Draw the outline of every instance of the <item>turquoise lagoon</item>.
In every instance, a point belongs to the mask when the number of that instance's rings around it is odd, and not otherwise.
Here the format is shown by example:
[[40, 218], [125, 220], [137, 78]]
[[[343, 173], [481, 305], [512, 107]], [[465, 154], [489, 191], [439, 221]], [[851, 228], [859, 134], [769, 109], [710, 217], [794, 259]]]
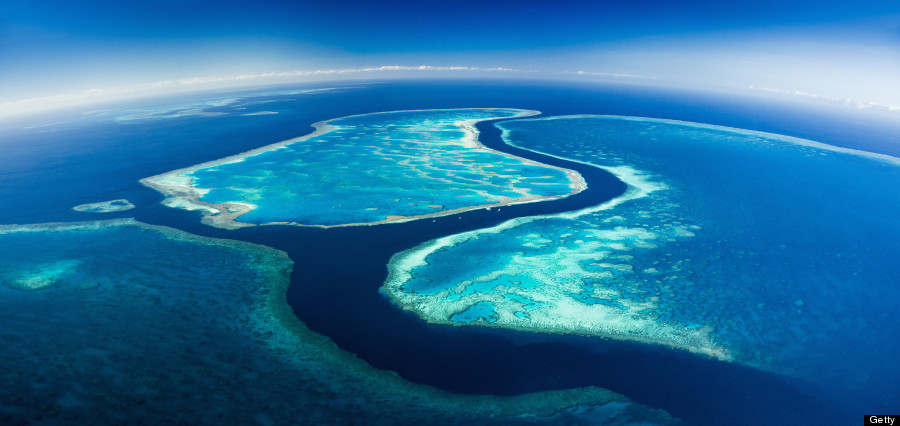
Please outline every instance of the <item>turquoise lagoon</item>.
[[596, 387], [546, 392], [511, 398], [455, 395], [403, 381], [397, 375], [376, 370], [300, 324], [284, 298], [293, 262], [280, 250], [243, 242], [201, 237], [171, 228], [147, 225], [130, 219], [91, 222], [26, 225], [0, 225], [0, 356], [0, 372], [4, 380], [0, 395], [0, 422], [7, 424], [97, 424], [129, 424], [137, 419], [170, 424], [312, 424], [353, 422], [365, 417], [370, 424], [473, 422], [491, 418], [506, 424], [550, 421], [586, 410], [598, 418], [666, 425], [674, 420], [663, 412], [642, 407], [617, 394]]
[[479, 121], [535, 115], [533, 111], [510, 109], [453, 109], [377, 113], [345, 117], [315, 124], [317, 131], [306, 136], [270, 145], [245, 153], [144, 179], [143, 183], [166, 194], [168, 206], [202, 211], [207, 224], [227, 228], [264, 224], [310, 225], [323, 227], [398, 222], [457, 213], [473, 209], [554, 199], [582, 191], [585, 185], [582, 177], [573, 171], [549, 166], [489, 149], [479, 143], [474, 125]]
[[609, 170], [630, 186], [623, 196], [592, 208], [561, 214], [516, 218], [492, 227], [439, 238], [393, 256], [389, 276], [382, 289], [395, 303], [430, 322], [457, 325], [475, 325], [554, 333], [571, 333], [662, 344], [813, 381], [838, 381], [843, 389], [857, 390], [874, 377], [900, 378], [884, 347], [870, 342], [888, 342], [900, 333], [900, 326], [886, 315], [900, 295], [895, 257], [900, 251], [900, 233], [895, 222], [900, 206], [900, 163], [896, 158], [859, 152], [777, 135], [675, 121], [607, 116], [569, 116], [499, 122], [509, 144]]

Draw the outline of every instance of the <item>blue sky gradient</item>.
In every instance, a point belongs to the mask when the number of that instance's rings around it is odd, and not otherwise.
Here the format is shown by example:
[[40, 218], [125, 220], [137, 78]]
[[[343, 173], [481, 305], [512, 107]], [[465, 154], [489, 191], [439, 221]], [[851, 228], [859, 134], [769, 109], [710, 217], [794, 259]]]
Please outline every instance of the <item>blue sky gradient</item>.
[[[477, 1], [465, 0], [284, 2], [280, 1], [94, 1], [34, 0], [0, 3], [0, 110], [33, 105], [23, 101], [51, 97], [53, 103], [139, 94], [156, 90], [174, 91], [208, 85], [263, 84], [268, 81], [453, 75], [615, 80], [717, 90], [745, 90], [790, 93], [826, 101], [889, 109], [900, 105], [900, 86], [895, 81], [900, 74], [900, 2], [894, 1], [615, 1]], [[381, 69], [385, 66], [419, 67], [501, 68], [528, 72], [501, 71]], [[261, 76], [268, 73], [289, 73], [278, 78]], [[310, 74], [318, 70], [343, 72]], [[151, 85], [159, 81], [180, 83]]]

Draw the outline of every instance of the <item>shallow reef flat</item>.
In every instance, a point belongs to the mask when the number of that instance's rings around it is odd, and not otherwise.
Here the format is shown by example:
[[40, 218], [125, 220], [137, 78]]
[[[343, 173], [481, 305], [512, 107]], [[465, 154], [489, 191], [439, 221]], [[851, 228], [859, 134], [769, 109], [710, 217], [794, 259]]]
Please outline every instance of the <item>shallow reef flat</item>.
[[[610, 424], [670, 424], [675, 421], [665, 413], [638, 405], [619, 395], [595, 387], [508, 397], [458, 396], [404, 381], [394, 373], [377, 370], [302, 325], [284, 300], [293, 262], [281, 251], [248, 243], [199, 237], [177, 230], [124, 219], [93, 222], [0, 226], [0, 378], [0, 420], [1, 424], [129, 424], [137, 420], [167, 424], [349, 424], [364, 419], [366, 424], [535, 423], [606, 421]], [[22, 280], [40, 283], [22, 287]]]
[[535, 115], [534, 111], [510, 109], [453, 109], [443, 110], [399, 111], [352, 116], [316, 123], [314, 133], [233, 156], [144, 179], [142, 183], [166, 194], [164, 204], [171, 207], [200, 211], [206, 224], [226, 229], [263, 224], [280, 224], [324, 227], [391, 223], [453, 214], [475, 209], [556, 199], [582, 191], [586, 187], [583, 178], [574, 171], [546, 165], [486, 148], [478, 142], [475, 124], [479, 121]]
[[[701, 323], [679, 324], [658, 321], [660, 294], [634, 277], [635, 273], [656, 280], [664, 267], [658, 260], [643, 271], [634, 268], [666, 244], [692, 237], [699, 227], [674, 220], [663, 211], [666, 207], [649, 200], [643, 201], [640, 212], [631, 210], [638, 201], [666, 188], [645, 173], [626, 166], [606, 168], [629, 185], [629, 190], [621, 197], [591, 208], [564, 214], [518, 218], [492, 227], [444, 237], [395, 255], [389, 264], [390, 274], [382, 290], [398, 304], [431, 322], [455, 325], [470, 324], [530, 331], [585, 335], [660, 344], [722, 359], [731, 359], [731, 353], [712, 339], [710, 326]], [[678, 268], [678, 261], [664, 264], [668, 268]]]
[[382, 291], [398, 305], [433, 323], [510, 328], [530, 331], [592, 335], [666, 345], [817, 382], [834, 381], [845, 391], [891, 387], [875, 377], [900, 377], [889, 356], [869, 351], [865, 342], [889, 340], [900, 333], [900, 326], [883, 315], [900, 296], [900, 277], [893, 258], [900, 250], [900, 231], [895, 222], [900, 206], [900, 164], [896, 158], [859, 152], [783, 136], [692, 123], [624, 117], [570, 116], [499, 122], [508, 144], [606, 169], [630, 185], [624, 196], [594, 207], [570, 213], [514, 219], [493, 227], [436, 239], [394, 256]]
[[83, 204], [73, 207], [73, 210], [82, 212], [101, 213], [109, 213], [127, 211], [135, 208], [134, 204], [126, 199], [118, 199], [114, 200]]

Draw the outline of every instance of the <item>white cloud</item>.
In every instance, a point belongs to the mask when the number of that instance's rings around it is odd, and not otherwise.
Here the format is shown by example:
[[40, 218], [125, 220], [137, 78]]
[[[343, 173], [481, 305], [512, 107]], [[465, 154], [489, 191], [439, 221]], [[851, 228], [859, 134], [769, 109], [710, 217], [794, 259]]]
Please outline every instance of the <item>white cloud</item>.
[[657, 80], [659, 77], [645, 75], [622, 73], [596, 72], [592, 72], [579, 70], [574, 72], [565, 71], [564, 74], [571, 74], [585, 76], [607, 77], [640, 79]]
[[[539, 74], [547, 78], [576, 77], [588, 77], [628, 79], [639, 81], [661, 80], [672, 81], [672, 76], [659, 77], [648, 74], [607, 72], [579, 70], [575, 71], [539, 71], [501, 67], [446, 66], [420, 65], [416, 66], [396, 65], [384, 65], [371, 67], [305, 70], [211, 76], [163, 80], [136, 85], [98, 88], [51, 96], [23, 99], [0, 104], [0, 117], [104, 101], [118, 100], [143, 96], [175, 93], [183, 91], [245, 86], [255, 84], [313, 81], [344, 76], [349, 77], [356, 75], [396, 73], [402, 75], [420, 73], [468, 73]], [[900, 106], [889, 99], [881, 99], [858, 93], [853, 98], [819, 94], [804, 87], [805, 90], [787, 90], [771, 88], [780, 82], [772, 81], [748, 87], [754, 91], [805, 98], [818, 101], [844, 105], [862, 110], [873, 110], [900, 113]], [[753, 77], [759, 78], [765, 74], [756, 68]], [[745, 82], [730, 87], [747, 87]], [[859, 100], [869, 98], [877, 101]], [[807, 83], [808, 77], [801, 80]], [[718, 72], [725, 71], [719, 67]]]
[[79, 92], [43, 97], [23, 99], [0, 104], [0, 116], [6, 116], [68, 106], [147, 95], [169, 93], [193, 89], [256, 83], [263, 83], [267, 80], [300, 80], [324, 76], [406, 71], [411, 72], [480, 72], [527, 73], [532, 71], [500, 67], [437, 66], [425, 65], [413, 66], [385, 65], [376, 67], [312, 70], [298, 70], [262, 73], [200, 77], [165, 80], [149, 83], [98, 89], [90, 89]]
[[867, 101], [862, 101], [849, 98], [845, 98], [829, 96], [798, 90], [787, 90], [763, 87], [748, 86], [748, 88], [755, 91], [763, 92], [781, 95], [786, 95], [835, 104], [839, 104], [861, 110], [869, 109], [890, 112], [900, 112], [900, 105], [892, 105]]

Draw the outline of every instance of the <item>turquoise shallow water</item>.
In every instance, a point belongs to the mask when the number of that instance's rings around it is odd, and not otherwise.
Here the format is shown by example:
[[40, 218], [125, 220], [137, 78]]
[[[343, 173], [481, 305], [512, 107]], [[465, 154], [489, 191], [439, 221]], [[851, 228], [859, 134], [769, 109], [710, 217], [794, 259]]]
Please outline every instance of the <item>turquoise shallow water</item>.
[[572, 192], [577, 184], [562, 170], [548, 167], [479, 147], [471, 128], [468, 135], [459, 122], [518, 116], [529, 112], [509, 109], [459, 109], [454, 110], [406, 111], [346, 117], [327, 122], [334, 129], [318, 135], [244, 158], [239, 161], [206, 166], [185, 174], [193, 179], [191, 186], [208, 190], [199, 199], [204, 202], [216, 204], [235, 202], [256, 206], [250, 211], [240, 216], [237, 221], [254, 224], [284, 222], [312, 225], [334, 225], [377, 222], [396, 218], [440, 214], [472, 207], [533, 200], [542, 197], [562, 196]]
[[[900, 327], [889, 319], [892, 301], [900, 297], [900, 277], [893, 260], [900, 251], [900, 232], [895, 225], [895, 212], [900, 211], [900, 166], [895, 162], [835, 151], [790, 138], [683, 123], [613, 117], [577, 116], [552, 119], [524, 119], [500, 123], [508, 143], [609, 169], [632, 186], [620, 201], [572, 213], [512, 220], [498, 226], [434, 240], [393, 257], [392, 274], [383, 290], [400, 304], [432, 322], [584, 334], [654, 342], [703, 353], [816, 382], [838, 382], [844, 390], [862, 390], [876, 378], [899, 378], [888, 353], [896, 348]], [[473, 265], [463, 269], [449, 265]]]

